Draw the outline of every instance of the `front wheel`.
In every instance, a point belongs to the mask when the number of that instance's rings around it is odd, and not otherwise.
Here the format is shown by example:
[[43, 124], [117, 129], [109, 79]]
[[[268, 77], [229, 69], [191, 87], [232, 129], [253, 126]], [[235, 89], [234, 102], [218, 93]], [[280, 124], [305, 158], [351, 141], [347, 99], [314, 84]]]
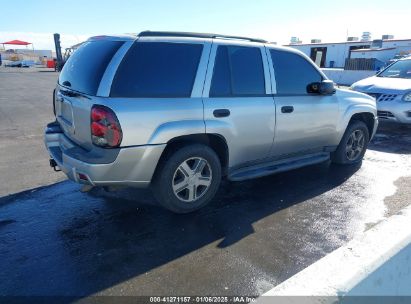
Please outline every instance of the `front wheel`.
[[220, 184], [221, 178], [221, 167], [219, 159], [215, 152], [207, 146], [198, 144], [194, 144], [182, 148], [172, 154], [168, 157], [160, 164], [153, 181], [153, 193], [157, 200], [163, 207], [176, 213], [187, 213], [192, 212], [204, 206], [212, 200], [216, 193]]
[[367, 148], [369, 141], [369, 137], [370, 137], [368, 129], [365, 123], [361, 121], [353, 121], [347, 128], [336, 151], [332, 153], [331, 158], [332, 162], [339, 164], [352, 164], [360, 162], [362, 160]]

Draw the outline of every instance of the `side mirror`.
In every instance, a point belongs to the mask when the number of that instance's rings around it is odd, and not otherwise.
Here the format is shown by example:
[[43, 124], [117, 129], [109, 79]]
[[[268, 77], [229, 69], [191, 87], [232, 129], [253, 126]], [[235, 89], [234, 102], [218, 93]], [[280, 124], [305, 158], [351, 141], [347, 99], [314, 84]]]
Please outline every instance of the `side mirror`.
[[307, 91], [309, 93], [314, 93], [322, 95], [326, 95], [333, 94], [335, 93], [335, 89], [334, 82], [331, 80], [324, 80], [321, 82], [316, 82], [309, 85], [308, 84]]

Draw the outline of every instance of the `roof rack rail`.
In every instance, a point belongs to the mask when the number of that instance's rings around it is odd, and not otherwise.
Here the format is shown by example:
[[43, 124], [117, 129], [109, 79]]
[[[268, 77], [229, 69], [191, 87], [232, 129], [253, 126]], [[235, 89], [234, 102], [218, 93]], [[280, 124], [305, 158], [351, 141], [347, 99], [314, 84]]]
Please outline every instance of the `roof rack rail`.
[[138, 34], [139, 37], [155, 37], [153, 36], [160, 37], [184, 37], [207, 38], [220, 38], [233, 39], [246, 40], [252, 42], [267, 43], [267, 41], [262, 39], [258, 39], [246, 37], [236, 36], [224, 35], [208, 33], [183, 32], [160, 31], [143, 31]]

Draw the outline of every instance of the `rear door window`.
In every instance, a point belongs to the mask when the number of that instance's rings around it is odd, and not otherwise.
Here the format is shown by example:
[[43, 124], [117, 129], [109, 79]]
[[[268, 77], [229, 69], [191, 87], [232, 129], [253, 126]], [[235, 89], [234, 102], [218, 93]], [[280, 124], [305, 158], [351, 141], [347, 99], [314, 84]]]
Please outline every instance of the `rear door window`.
[[209, 96], [214, 97], [241, 96], [260, 96], [265, 94], [265, 83], [263, 63], [260, 49], [255, 47], [229, 46], [219, 46], [217, 50], [211, 86]]
[[297, 54], [285, 51], [271, 49], [270, 51], [274, 69], [277, 89], [277, 94], [307, 94], [307, 86], [312, 83], [322, 81], [322, 76], [308, 60]]
[[171, 43], [155, 42], [136, 42], [128, 52], [119, 67], [114, 78], [111, 90], [110, 96], [115, 97], [190, 97], [203, 47], [202, 44]]
[[102, 77], [109, 63], [114, 55], [124, 42], [120, 41], [98, 40], [96, 41], [88, 41], [83, 44], [73, 53], [65, 64], [59, 76], [58, 83], [63, 86], [88, 95], [96, 95]]

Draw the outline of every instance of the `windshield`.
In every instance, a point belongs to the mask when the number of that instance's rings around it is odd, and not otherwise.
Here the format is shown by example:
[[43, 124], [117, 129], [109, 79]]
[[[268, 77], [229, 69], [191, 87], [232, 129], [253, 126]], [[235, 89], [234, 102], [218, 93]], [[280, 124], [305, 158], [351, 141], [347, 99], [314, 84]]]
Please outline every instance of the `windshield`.
[[99, 84], [108, 64], [116, 52], [124, 42], [120, 41], [99, 40], [97, 41], [87, 41], [78, 49], [72, 54], [65, 64], [60, 74], [58, 83], [63, 86], [88, 95], [96, 95]]
[[411, 60], [401, 60], [394, 63], [390, 66], [381, 72], [378, 76], [379, 77], [400, 78], [402, 78], [411, 79]]

